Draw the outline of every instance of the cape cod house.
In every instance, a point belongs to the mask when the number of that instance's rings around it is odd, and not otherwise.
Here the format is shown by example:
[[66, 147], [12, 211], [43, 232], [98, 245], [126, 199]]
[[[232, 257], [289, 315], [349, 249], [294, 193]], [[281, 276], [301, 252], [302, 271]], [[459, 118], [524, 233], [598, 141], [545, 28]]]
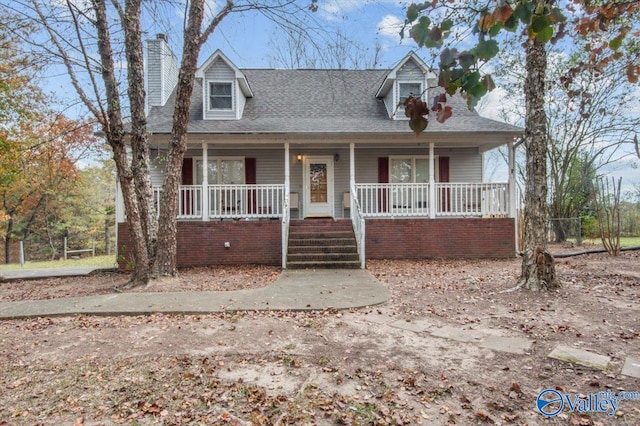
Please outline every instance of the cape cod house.
[[[443, 124], [431, 119], [428, 129], [418, 137], [410, 130], [403, 112], [396, 107], [401, 99], [411, 94], [432, 98], [436, 93], [425, 89], [433, 85], [425, 63], [412, 52], [390, 70], [241, 69], [218, 50], [197, 70], [179, 198], [178, 231], [178, 267], [239, 263], [280, 264], [284, 267], [364, 267], [366, 259], [393, 258], [398, 259], [504, 257], [515, 256], [515, 189], [513, 173], [505, 183], [483, 183], [483, 152], [507, 144], [512, 160], [514, 139], [521, 135], [522, 129], [484, 118], [467, 109], [463, 99], [453, 98], [454, 116]], [[178, 65], [162, 34], [147, 43], [148, 128], [151, 134], [154, 184], [158, 203], [167, 145], [170, 136]], [[117, 205], [119, 247], [125, 246], [130, 239], [120, 196]]]

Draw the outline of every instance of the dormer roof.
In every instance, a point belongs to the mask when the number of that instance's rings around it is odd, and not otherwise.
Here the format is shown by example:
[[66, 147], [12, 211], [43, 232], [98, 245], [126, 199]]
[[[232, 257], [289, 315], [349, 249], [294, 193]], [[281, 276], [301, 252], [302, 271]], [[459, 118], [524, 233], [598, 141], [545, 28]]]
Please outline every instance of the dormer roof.
[[219, 49], [217, 49], [198, 69], [195, 74], [196, 78], [205, 79], [205, 74], [209, 68], [215, 64], [217, 60], [221, 60], [225, 62], [228, 67], [234, 71], [237, 82], [244, 96], [248, 98], [253, 97], [253, 93], [245, 74]]
[[386, 96], [388, 92], [392, 89], [393, 85], [397, 78], [397, 73], [410, 61], [414, 61], [416, 65], [420, 68], [425, 75], [429, 72], [429, 68], [425, 62], [414, 52], [410, 51], [403, 59], [399, 61], [395, 67], [391, 69], [385, 77], [377, 92], [375, 96], [378, 98], [382, 98]]

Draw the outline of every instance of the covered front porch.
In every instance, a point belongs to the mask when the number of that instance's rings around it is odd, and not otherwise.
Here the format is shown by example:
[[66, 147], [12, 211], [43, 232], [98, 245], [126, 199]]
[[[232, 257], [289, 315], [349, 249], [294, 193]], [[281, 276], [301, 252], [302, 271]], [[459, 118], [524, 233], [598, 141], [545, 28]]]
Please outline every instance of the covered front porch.
[[[239, 144], [202, 142], [198, 147], [190, 145], [186, 158], [192, 163], [183, 170], [183, 184], [179, 186], [178, 205], [178, 222], [207, 223], [224, 222], [226, 227], [243, 226], [252, 221], [261, 222], [270, 229], [278, 222], [282, 266], [286, 269], [290, 220], [316, 218], [349, 219], [352, 223], [362, 268], [367, 257], [366, 245], [377, 242], [376, 233], [383, 229], [383, 224], [430, 219], [443, 221], [438, 226], [452, 223], [447, 220], [465, 220], [514, 219], [517, 213], [513, 166], [507, 182], [481, 182], [481, 171], [467, 172], [469, 168], [477, 169], [483, 152], [480, 148], [456, 147], [437, 148], [434, 142], [393, 147], [378, 145], [369, 140], [330, 144], [310, 144], [305, 141], [287, 141], [259, 147]], [[159, 215], [162, 175], [159, 171], [154, 180], [154, 201]], [[378, 248], [369, 250], [371, 254], [391, 253]], [[510, 160], [513, 165], [513, 143], [508, 143]], [[465, 233], [465, 225], [461, 222], [456, 232]], [[515, 232], [511, 232], [510, 244], [514, 246]], [[424, 257], [438, 257], [437, 253], [430, 252]], [[213, 175], [202, 171], [214, 169]], [[125, 222], [122, 214], [117, 222]]]

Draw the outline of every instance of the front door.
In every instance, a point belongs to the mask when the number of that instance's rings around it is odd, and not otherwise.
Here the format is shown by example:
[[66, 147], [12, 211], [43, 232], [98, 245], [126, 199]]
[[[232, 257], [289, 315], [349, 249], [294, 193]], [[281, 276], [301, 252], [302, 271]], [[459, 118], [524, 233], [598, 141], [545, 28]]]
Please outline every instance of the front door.
[[334, 217], [333, 162], [333, 157], [329, 156], [315, 156], [313, 157], [306, 157], [304, 163], [304, 217]]

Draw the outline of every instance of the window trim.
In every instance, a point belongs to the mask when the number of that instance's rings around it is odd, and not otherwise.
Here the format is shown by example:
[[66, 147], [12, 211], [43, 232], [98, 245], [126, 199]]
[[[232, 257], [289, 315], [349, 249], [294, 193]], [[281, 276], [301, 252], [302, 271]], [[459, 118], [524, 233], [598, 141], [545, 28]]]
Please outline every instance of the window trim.
[[405, 81], [398, 81], [397, 89], [398, 91], [398, 97], [397, 95], [398, 104], [401, 100], [401, 91], [400, 89], [402, 85], [407, 84], [418, 84], [420, 87], [420, 99], [424, 99], [424, 95], [423, 92], [424, 90], [423, 85], [423, 81], [419, 80], [409, 80]]
[[[207, 111], [214, 112], [229, 112], [235, 110], [235, 86], [234, 81], [228, 80], [209, 80], [207, 87], [208, 90], [207, 95]], [[215, 84], [228, 84], [231, 88], [231, 92], [230, 96], [231, 100], [231, 108], [211, 108], [212, 86]], [[221, 98], [223, 96], [215, 96]]]
[[[243, 167], [244, 172], [242, 178], [242, 183], [238, 184], [234, 184], [218, 183], [218, 185], [246, 185], [246, 161], [244, 156], [217, 156], [213, 157], [208, 157], [208, 163], [217, 162], [217, 172], [218, 174], [217, 179], [219, 183], [222, 177], [222, 171], [221, 162], [226, 160], [227, 161], [242, 161]], [[202, 183], [197, 183], [198, 179], [197, 178], [197, 161], [202, 161], [204, 157], [200, 156], [192, 157], [194, 161], [193, 168], [193, 179], [194, 185], [202, 185]], [[213, 185], [210, 181], [207, 185]]]
[[400, 99], [401, 101], [400, 92], [400, 86], [403, 84], [420, 84], [420, 99], [424, 100], [426, 93], [423, 93], [425, 89], [424, 90], [425, 82], [422, 80], [404, 80], [400, 81], [396, 81], [395, 88], [394, 86], [395, 105], [397, 105], [397, 110], [394, 116], [395, 119], [406, 120], [410, 119], [404, 115], [404, 107], [400, 105]]
[[[415, 185], [416, 181], [416, 160], [429, 160], [430, 155], [389, 155], [388, 158], [388, 165], [389, 175], [388, 179], [390, 183], [398, 184], [400, 182], [391, 182], [392, 178], [392, 160], [403, 160], [410, 159], [412, 163], [411, 170], [412, 174], [411, 178], [411, 182], [407, 182]], [[439, 155], [434, 155], [434, 182], [437, 183], [439, 182]], [[428, 181], [423, 183], [429, 183]]]

